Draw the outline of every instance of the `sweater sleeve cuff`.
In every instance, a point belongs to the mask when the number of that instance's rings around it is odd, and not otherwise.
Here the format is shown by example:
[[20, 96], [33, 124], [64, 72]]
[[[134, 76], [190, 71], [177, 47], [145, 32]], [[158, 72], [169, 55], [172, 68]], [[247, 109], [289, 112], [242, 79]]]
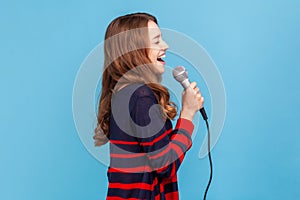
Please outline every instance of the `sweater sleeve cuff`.
[[188, 131], [188, 132], [190, 135], [191, 136], [194, 129], [194, 125], [192, 121], [184, 118], [179, 118], [177, 121], [176, 127], [174, 128], [178, 129], [181, 128], [179, 129], [183, 129], [187, 131]]

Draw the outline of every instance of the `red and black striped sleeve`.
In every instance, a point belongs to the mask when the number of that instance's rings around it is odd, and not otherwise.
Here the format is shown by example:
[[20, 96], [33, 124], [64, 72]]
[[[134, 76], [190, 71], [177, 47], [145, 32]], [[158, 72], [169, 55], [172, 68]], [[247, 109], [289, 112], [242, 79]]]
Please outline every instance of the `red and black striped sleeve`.
[[184, 158], [186, 152], [191, 148], [192, 144], [191, 136], [194, 128], [193, 122], [183, 118], [179, 118], [174, 129], [172, 127], [171, 121], [168, 119], [164, 121], [157, 101], [154, 95], [150, 93], [146, 95], [139, 96], [136, 100], [131, 112], [134, 123], [133, 127], [133, 131], [142, 150], [147, 156], [149, 165], [160, 177], [170, 177], [176, 174]]

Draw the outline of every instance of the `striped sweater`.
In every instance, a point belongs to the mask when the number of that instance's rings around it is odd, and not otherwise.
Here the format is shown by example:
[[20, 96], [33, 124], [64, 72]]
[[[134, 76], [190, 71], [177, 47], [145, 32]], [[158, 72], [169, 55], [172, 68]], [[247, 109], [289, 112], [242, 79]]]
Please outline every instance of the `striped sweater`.
[[157, 101], [153, 92], [148, 86], [139, 84], [133, 84], [124, 88], [112, 97], [112, 113], [110, 117], [110, 165], [107, 172], [109, 185], [108, 186], [107, 200], [121, 200], [125, 199], [130, 200], [175, 200], [179, 199], [177, 179], [177, 172], [184, 158], [185, 154], [190, 148], [192, 144], [191, 136], [194, 128], [192, 121], [183, 118], [179, 118], [175, 127], [173, 130], [171, 120], [163, 120]]

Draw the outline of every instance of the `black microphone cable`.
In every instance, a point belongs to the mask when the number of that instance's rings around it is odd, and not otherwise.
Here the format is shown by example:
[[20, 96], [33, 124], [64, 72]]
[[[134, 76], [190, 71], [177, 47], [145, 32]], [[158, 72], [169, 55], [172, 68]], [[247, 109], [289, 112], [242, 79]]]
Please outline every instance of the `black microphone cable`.
[[[213, 174], [213, 170], [211, 154], [210, 149], [210, 131], [209, 127], [208, 118], [205, 111], [204, 107], [203, 107], [199, 110], [202, 116], [206, 123], [208, 134], [207, 133], [208, 141], [208, 153], [210, 168], [210, 174], [209, 181], [206, 188], [203, 199], [206, 200], [207, 193], [209, 189], [212, 179]], [[190, 82], [188, 78], [187, 72], [183, 66], [177, 66], [173, 71], [173, 77], [179, 82], [180, 82], [184, 89], [185, 89], [190, 86]]]
[[205, 120], [208, 133], [207, 132], [208, 142], [208, 153], [210, 168], [210, 174], [209, 181], [208, 183], [205, 191], [203, 200], [206, 200], [207, 193], [209, 189], [212, 179], [213, 173], [213, 168], [211, 155], [210, 148], [210, 133], [209, 124], [207, 119], [207, 118], [203, 120]]
[[206, 114], [206, 112], [203, 106], [200, 110], [199, 110], [206, 124], [207, 129], [208, 133], [207, 132], [208, 144], [208, 153], [210, 168], [210, 174], [209, 181], [208, 183], [205, 191], [203, 200], [206, 200], [207, 193], [208, 191], [212, 180], [213, 172], [212, 160], [210, 150], [210, 131], [209, 127], [208, 118]]

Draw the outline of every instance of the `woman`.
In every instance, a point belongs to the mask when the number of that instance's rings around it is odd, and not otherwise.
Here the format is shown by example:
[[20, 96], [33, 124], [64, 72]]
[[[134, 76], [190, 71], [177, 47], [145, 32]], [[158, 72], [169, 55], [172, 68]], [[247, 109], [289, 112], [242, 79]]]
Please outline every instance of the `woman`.
[[167, 88], [160, 84], [165, 63], [162, 59], [169, 46], [163, 40], [155, 17], [146, 13], [135, 13], [116, 18], [109, 25], [106, 31], [104, 48], [105, 52], [104, 70], [102, 80], [102, 88], [97, 117], [98, 123], [95, 132], [95, 146], [101, 146], [110, 140], [110, 165], [107, 172], [109, 184], [107, 196], [107, 200], [131, 199], [164, 200], [174, 200], [179, 199], [177, 180], [177, 172], [184, 158], [185, 154], [190, 148], [192, 144], [191, 136], [194, 128], [192, 120], [196, 112], [203, 107], [204, 99], [194, 81], [182, 94], [182, 109], [174, 130], [170, 120], [174, 120], [177, 113], [176, 105], [170, 101], [170, 95]]

